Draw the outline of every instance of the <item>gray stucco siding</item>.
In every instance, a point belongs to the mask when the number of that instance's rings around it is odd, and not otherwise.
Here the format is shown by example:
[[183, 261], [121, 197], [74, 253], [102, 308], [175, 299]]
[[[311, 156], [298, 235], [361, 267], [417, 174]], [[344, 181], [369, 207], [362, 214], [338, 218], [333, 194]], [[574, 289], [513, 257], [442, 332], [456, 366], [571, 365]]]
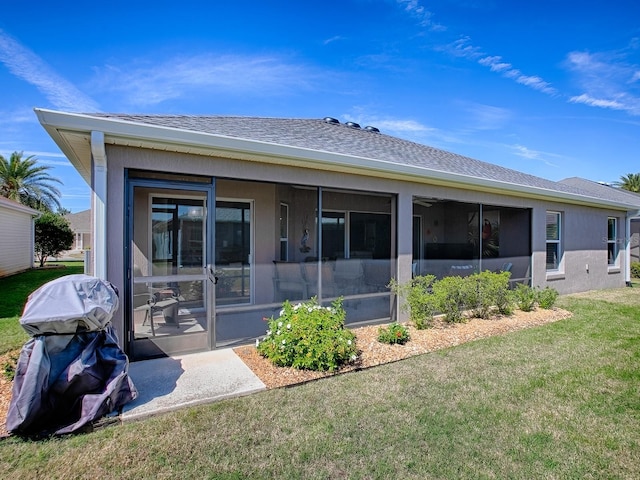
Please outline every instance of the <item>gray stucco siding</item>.
[[[276, 165], [253, 161], [185, 154], [107, 145], [108, 170], [107, 259], [107, 278], [123, 292], [126, 282], [124, 237], [125, 231], [124, 178], [125, 168], [172, 173], [210, 176], [219, 179], [216, 197], [245, 199], [255, 202], [255, 228], [261, 239], [255, 247], [256, 282], [271, 278], [267, 263], [260, 260], [270, 259], [278, 247], [275, 241], [277, 226], [274, 222], [274, 215], [279, 203], [276, 184], [293, 184], [391, 194], [395, 196], [397, 208], [397, 278], [401, 282], [411, 279], [413, 197], [436, 198], [498, 206], [531, 209], [532, 284], [539, 287], [550, 286], [563, 293], [602, 288], [620, 287], [624, 285], [625, 257], [620, 255], [618, 269], [613, 270], [607, 266], [607, 217], [612, 216], [618, 218], [618, 236], [624, 238], [624, 212], [558, 203], [486, 191], [482, 192], [448, 186], [426, 184], [426, 180], [412, 182], [375, 176], [288, 165]], [[549, 276], [546, 270], [546, 213], [548, 209], [563, 212], [563, 272]], [[225, 185], [224, 179], [255, 181], [250, 189], [241, 191]], [[124, 318], [122, 308], [113, 320], [118, 331], [124, 331]], [[265, 288], [256, 301], [263, 301], [272, 294]], [[292, 234], [292, 241], [299, 237], [297, 231]]]

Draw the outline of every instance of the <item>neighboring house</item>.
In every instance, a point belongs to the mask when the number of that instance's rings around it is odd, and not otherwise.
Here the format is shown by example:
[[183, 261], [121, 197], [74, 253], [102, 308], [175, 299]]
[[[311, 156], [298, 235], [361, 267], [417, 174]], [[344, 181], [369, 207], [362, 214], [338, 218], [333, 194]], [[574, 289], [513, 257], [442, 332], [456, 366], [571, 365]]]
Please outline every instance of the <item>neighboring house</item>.
[[33, 268], [34, 264], [34, 220], [40, 213], [33, 209], [16, 202], [0, 196], [0, 278]]
[[278, 314], [283, 299], [296, 301], [315, 296], [325, 305], [342, 295], [349, 325], [406, 319], [386, 286], [392, 277], [406, 283], [415, 274], [464, 275], [488, 269], [511, 271], [513, 281], [553, 287], [562, 293], [624, 286], [629, 272], [629, 223], [640, 211], [640, 200], [610, 188], [589, 188], [552, 181], [386, 135], [375, 128], [341, 123], [332, 118], [312, 119], [76, 114], [37, 109], [38, 119], [92, 189], [93, 274], [110, 281], [119, 289], [122, 302], [114, 322], [127, 352], [135, 359], [170, 353], [203, 350], [245, 343], [266, 333], [265, 319]]
[[91, 248], [91, 210], [89, 209], [79, 212], [65, 215], [65, 219], [68, 221], [71, 229], [74, 233], [74, 241], [72, 249], [61, 253], [60, 257], [71, 258], [84, 259], [84, 251]]

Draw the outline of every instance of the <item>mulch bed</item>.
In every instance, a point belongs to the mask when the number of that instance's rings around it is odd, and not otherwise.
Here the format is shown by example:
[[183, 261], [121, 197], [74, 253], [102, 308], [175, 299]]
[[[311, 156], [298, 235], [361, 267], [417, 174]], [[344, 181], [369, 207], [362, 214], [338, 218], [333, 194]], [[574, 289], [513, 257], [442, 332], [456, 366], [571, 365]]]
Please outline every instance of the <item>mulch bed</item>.
[[260, 378], [267, 388], [276, 388], [304, 382], [341, 373], [367, 368], [446, 348], [479, 339], [541, 325], [570, 317], [571, 313], [561, 309], [556, 308], [549, 310], [540, 309], [530, 312], [516, 311], [512, 316], [498, 316], [487, 320], [479, 319], [469, 319], [466, 323], [452, 324], [437, 321], [433, 328], [419, 331], [409, 324], [410, 341], [403, 345], [387, 345], [377, 341], [379, 325], [354, 328], [359, 354], [358, 359], [354, 364], [347, 365], [334, 372], [319, 372], [274, 366], [271, 362], [258, 354], [255, 346], [245, 346], [234, 348], [235, 352], [252, 371]]
[[[417, 331], [412, 325], [408, 325], [411, 339], [404, 345], [387, 345], [377, 341], [379, 325], [356, 328], [352, 330], [355, 334], [359, 353], [358, 359], [355, 363], [345, 366], [334, 372], [316, 372], [275, 366], [268, 360], [258, 354], [254, 345], [234, 348], [235, 352], [269, 389], [292, 385], [351, 371], [367, 368], [450, 347], [471, 341], [545, 324], [571, 317], [571, 313], [565, 310], [556, 308], [549, 310], [538, 309], [532, 312], [516, 311], [513, 315], [494, 317], [488, 320], [470, 319], [465, 323], [451, 325], [437, 321], [433, 328]], [[12, 384], [0, 371], [0, 437], [7, 435], [5, 427], [6, 416], [11, 397]], [[0, 366], [4, 366], [12, 357], [17, 358], [19, 351], [0, 355]]]

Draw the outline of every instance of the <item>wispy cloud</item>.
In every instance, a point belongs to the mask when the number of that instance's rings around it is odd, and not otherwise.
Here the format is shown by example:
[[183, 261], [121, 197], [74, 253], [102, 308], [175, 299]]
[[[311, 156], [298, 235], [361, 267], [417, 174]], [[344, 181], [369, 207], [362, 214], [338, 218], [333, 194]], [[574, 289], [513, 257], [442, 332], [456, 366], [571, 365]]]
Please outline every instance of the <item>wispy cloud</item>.
[[[525, 86], [549, 95], [555, 96], [559, 93], [551, 84], [540, 77], [536, 75], [526, 75], [509, 63], [502, 60], [502, 57], [485, 53], [481, 48], [472, 44], [470, 37], [466, 36], [462, 37], [439, 49], [456, 57], [463, 58], [476, 62], [505, 77]], [[433, 13], [424, 8], [418, 0], [397, 0], [397, 3], [403, 6], [406, 11], [419, 20], [419, 24], [432, 30], [443, 31], [448, 29], [445, 26], [432, 23], [432, 19]]]
[[47, 99], [55, 107], [63, 110], [76, 111], [99, 111], [97, 103], [80, 91], [72, 84], [57, 74], [39, 57], [15, 39], [0, 29], [0, 62], [4, 64], [12, 74], [35, 86]]
[[594, 107], [625, 111], [632, 115], [640, 115], [640, 86], [638, 81], [640, 77], [640, 65], [632, 63], [627, 61], [628, 56], [627, 52], [603, 52], [595, 53], [574, 51], [568, 54], [566, 62], [567, 67], [574, 75], [579, 87], [585, 92], [578, 95], [572, 96], [568, 101]]
[[433, 17], [433, 13], [420, 4], [419, 0], [397, 0], [397, 3], [403, 7], [409, 14], [417, 20], [419, 25], [434, 31], [441, 31], [446, 30], [446, 27], [434, 22], [432, 18]]
[[520, 84], [549, 95], [553, 96], [558, 94], [557, 89], [540, 77], [536, 75], [526, 75], [509, 63], [503, 60], [501, 56], [489, 55], [482, 51], [482, 49], [472, 44], [470, 38], [466, 36], [457, 40], [445, 47], [446, 51], [455, 56], [475, 61], [481, 65], [487, 67], [492, 71], [497, 73]]
[[531, 149], [522, 145], [516, 144], [506, 146], [511, 149], [515, 155], [516, 155], [529, 160], [533, 160], [542, 162], [546, 165], [552, 167], [557, 167], [559, 166], [548, 160], [548, 157], [559, 157], [558, 155], [546, 152]]
[[511, 111], [505, 108], [482, 104], [474, 103], [463, 106], [467, 114], [469, 128], [473, 130], [494, 130], [502, 128], [507, 121], [512, 117]]
[[267, 56], [257, 57], [234, 55], [219, 56], [208, 54], [190, 56], [183, 56], [152, 64], [146, 62], [96, 69], [95, 87], [102, 92], [117, 92], [131, 105], [147, 106], [156, 105], [168, 100], [198, 96], [211, 93], [245, 95], [286, 94], [310, 89], [319, 81], [320, 73], [280, 58]]
[[335, 42], [340, 41], [345, 39], [346, 38], [340, 35], [336, 35], [323, 41], [323, 45], [327, 45]]

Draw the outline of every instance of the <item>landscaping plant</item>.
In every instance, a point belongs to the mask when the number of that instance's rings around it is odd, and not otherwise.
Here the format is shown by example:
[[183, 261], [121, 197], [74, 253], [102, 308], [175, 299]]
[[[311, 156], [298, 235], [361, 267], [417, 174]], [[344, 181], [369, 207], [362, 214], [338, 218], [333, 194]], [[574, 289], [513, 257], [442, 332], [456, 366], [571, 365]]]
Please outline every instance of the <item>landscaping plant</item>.
[[378, 331], [378, 341], [382, 343], [391, 344], [399, 344], [403, 345], [410, 339], [410, 335], [407, 327], [403, 326], [396, 322], [394, 322], [385, 327], [380, 327]]
[[528, 285], [518, 283], [514, 291], [514, 295], [516, 304], [519, 309], [525, 312], [529, 312], [534, 310], [537, 299], [537, 294], [536, 290]]
[[289, 301], [285, 301], [278, 317], [268, 319], [268, 329], [265, 338], [256, 341], [256, 346], [259, 353], [273, 362], [275, 365], [320, 371], [334, 371], [342, 365], [357, 359], [357, 352], [354, 333], [344, 327], [345, 314], [341, 298], [333, 302], [331, 306], [320, 306], [315, 297], [308, 301], [292, 305]]
[[537, 291], [537, 302], [539, 307], [545, 309], [551, 309], [555, 304], [559, 295], [558, 291], [554, 289], [549, 287], [545, 287], [544, 289]]
[[432, 275], [417, 276], [410, 281], [402, 285], [393, 278], [388, 286], [394, 294], [404, 299], [401, 305], [401, 311], [409, 313], [410, 319], [418, 331], [432, 326], [434, 316], [437, 311], [437, 306], [435, 298], [431, 291], [432, 286], [436, 278], [433, 274]]
[[510, 273], [506, 272], [496, 273], [488, 271], [484, 271], [461, 279], [461, 289], [464, 295], [464, 303], [471, 311], [472, 317], [485, 319], [489, 318], [492, 314], [494, 307], [504, 310], [509, 298], [508, 292]]
[[464, 312], [465, 306], [465, 293], [461, 287], [463, 281], [462, 277], [456, 276], [450, 276], [434, 282], [432, 289], [435, 297], [436, 304], [439, 311], [444, 314], [444, 320], [449, 323], [459, 323], [465, 321]]

